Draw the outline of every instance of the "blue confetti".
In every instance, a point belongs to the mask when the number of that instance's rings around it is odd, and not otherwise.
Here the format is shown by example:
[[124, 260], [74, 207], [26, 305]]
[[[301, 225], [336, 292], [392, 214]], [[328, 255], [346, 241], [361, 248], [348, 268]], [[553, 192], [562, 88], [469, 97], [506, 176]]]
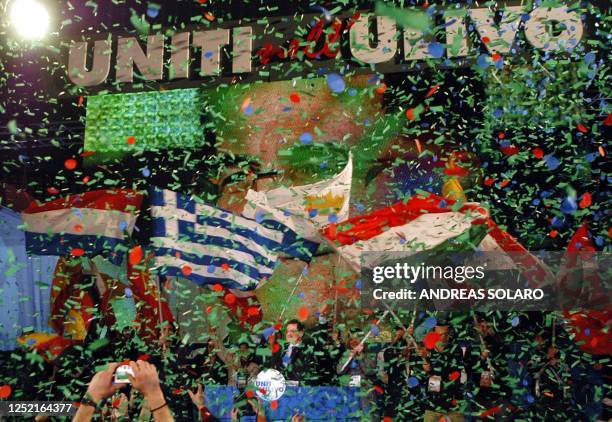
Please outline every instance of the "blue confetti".
[[215, 271], [215, 266], [213, 265], [209, 265], [207, 268], [208, 273], [214, 273]]
[[243, 113], [248, 116], [250, 116], [254, 113], [254, 109], [253, 109], [252, 105], [247, 105], [249, 106], [245, 107]]
[[423, 324], [424, 326], [430, 329], [435, 327], [437, 324], [437, 319], [433, 316], [426, 319]]
[[569, 214], [573, 214], [578, 208], [578, 206], [576, 202], [576, 198], [571, 196], [568, 196], [562, 201], [560, 209], [562, 213]]
[[152, 6], [147, 8], [147, 15], [151, 18], [156, 18], [159, 14], [159, 7], [156, 7]]
[[128, 225], [127, 221], [123, 220], [119, 222], [119, 229], [122, 230], [122, 231], [127, 229]]
[[316, 217], [318, 213], [318, 210], [316, 209], [311, 209], [308, 214], [310, 218]]
[[443, 56], [444, 52], [444, 47], [441, 43], [435, 42], [433, 42], [428, 45], [428, 50], [430, 55], [434, 58], [440, 58]]
[[485, 69], [489, 67], [490, 66], [490, 62], [489, 57], [487, 54], [482, 54], [478, 57], [477, 61], [477, 65], [481, 68]]
[[346, 87], [345, 81], [344, 80], [340, 74], [336, 73], [330, 73], [327, 77], [327, 84], [331, 91], [335, 93], [340, 93], [344, 91]]
[[142, 169], [141, 172], [144, 177], [149, 177], [151, 173], [149, 169], [146, 167]]
[[305, 132], [301, 134], [299, 139], [302, 144], [307, 145], [313, 142], [313, 138], [312, 134], [308, 132]]
[[415, 377], [409, 377], [408, 380], [408, 386], [412, 388], [418, 386], [419, 384], [419, 380]]
[[511, 321], [511, 325], [514, 327], [518, 326], [520, 322], [520, 320], [519, 316], [515, 316]]
[[263, 221], [266, 214], [264, 211], [260, 210], [259, 209], [256, 213], [256, 220], [259, 224], [260, 223]]
[[328, 216], [328, 221], [331, 223], [336, 223], [338, 220], [337, 214], [333, 213]]
[[560, 164], [560, 160], [555, 157], [554, 155], [550, 154], [544, 156], [544, 160], [549, 170], [553, 171], [558, 168]]
[[373, 324], [371, 324], [371, 331], [373, 335], [377, 337], [380, 333], [379, 327], [377, 325]]
[[133, 293], [131, 289], [129, 288], [125, 288], [124, 292], [126, 297], [129, 298], [133, 297]]

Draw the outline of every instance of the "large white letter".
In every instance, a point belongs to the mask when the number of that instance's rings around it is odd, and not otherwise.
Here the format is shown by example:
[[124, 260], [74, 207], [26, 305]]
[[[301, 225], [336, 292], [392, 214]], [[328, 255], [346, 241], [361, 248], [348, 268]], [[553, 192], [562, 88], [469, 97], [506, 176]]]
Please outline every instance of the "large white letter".
[[201, 65], [200, 76], [210, 76], [217, 75], [221, 72], [220, 61], [221, 46], [229, 44], [229, 29], [218, 29], [215, 30], [193, 33], [193, 42], [194, 46], [200, 47], [202, 51], [201, 58]]
[[118, 82], [122, 82], [129, 83], [133, 82], [133, 77], [134, 63], [145, 79], [150, 80], [162, 80], [163, 71], [164, 35], [152, 35], [147, 37], [147, 51], [146, 55], [135, 37], [131, 37], [119, 38], [118, 42], [116, 78]]
[[354, 24], [350, 30], [350, 49], [353, 56], [357, 59], [366, 63], [371, 64], [379, 63], [389, 61], [395, 56], [397, 49], [397, 41], [396, 37], [397, 29], [395, 22], [389, 18], [381, 16], [376, 16], [377, 33], [377, 37], [376, 47], [372, 47], [374, 40], [370, 40], [369, 21], [370, 15], [362, 15]]
[[[576, 47], [583, 35], [583, 24], [577, 12], [570, 12], [565, 8], [536, 8], [530, 13], [530, 18], [525, 25], [525, 34], [527, 39], [532, 46], [536, 48], [549, 51], [570, 50]], [[563, 23], [565, 27], [560, 34], [555, 36], [551, 33], [552, 27], [547, 23], [552, 21]]]
[[189, 78], [190, 72], [190, 32], [184, 32], [182, 33], [177, 33], [171, 37], [171, 50], [169, 78], [171, 79]]
[[487, 8], [470, 9], [469, 14], [474, 23], [479, 34], [482, 39], [486, 37], [490, 40], [485, 44], [489, 52], [509, 53], [514, 42], [520, 22], [521, 11], [523, 10], [523, 6], [504, 7], [502, 19], [499, 26], [499, 29], [494, 26], [493, 13]]
[[85, 87], [94, 86], [105, 82], [109, 74], [112, 43], [111, 40], [100, 40], [94, 42], [93, 59], [91, 70], [86, 70], [87, 46], [88, 42], [73, 42], [69, 49], [68, 72], [68, 77], [74, 84]]

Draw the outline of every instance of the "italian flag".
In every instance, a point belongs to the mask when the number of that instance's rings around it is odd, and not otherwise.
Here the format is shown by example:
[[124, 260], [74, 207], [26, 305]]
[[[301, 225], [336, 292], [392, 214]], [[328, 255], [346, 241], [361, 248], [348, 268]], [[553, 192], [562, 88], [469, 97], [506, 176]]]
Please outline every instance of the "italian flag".
[[488, 211], [477, 203], [461, 203], [434, 194], [414, 196], [407, 200], [365, 215], [360, 215], [327, 227], [322, 231], [324, 236], [334, 246], [336, 250], [356, 271], [360, 271], [363, 252], [416, 252], [425, 251], [446, 253], [478, 250], [485, 252], [497, 252], [496, 269], [520, 269], [533, 287], [548, 279], [552, 279], [552, 275], [543, 263], [530, 253], [512, 236], [497, 226], [489, 216]]

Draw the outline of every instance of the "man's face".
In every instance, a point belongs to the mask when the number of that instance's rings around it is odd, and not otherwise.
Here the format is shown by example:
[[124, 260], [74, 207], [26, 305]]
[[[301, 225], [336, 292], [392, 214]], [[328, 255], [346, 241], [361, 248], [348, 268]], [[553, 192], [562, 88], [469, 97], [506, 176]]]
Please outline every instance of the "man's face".
[[298, 344], [302, 341], [303, 331], [300, 331], [297, 324], [288, 324], [286, 328], [286, 341], [291, 344]]

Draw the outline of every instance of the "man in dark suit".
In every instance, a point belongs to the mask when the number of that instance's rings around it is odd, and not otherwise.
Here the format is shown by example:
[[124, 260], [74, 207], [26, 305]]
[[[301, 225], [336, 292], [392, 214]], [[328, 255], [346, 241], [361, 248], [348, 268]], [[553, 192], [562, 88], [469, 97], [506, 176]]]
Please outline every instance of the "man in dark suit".
[[314, 373], [313, 345], [304, 340], [304, 325], [299, 321], [294, 319], [287, 322], [285, 328], [285, 345], [273, 354], [270, 363], [271, 368], [275, 369], [282, 373], [289, 386], [295, 382], [301, 385], [309, 385], [315, 382], [316, 373]]

